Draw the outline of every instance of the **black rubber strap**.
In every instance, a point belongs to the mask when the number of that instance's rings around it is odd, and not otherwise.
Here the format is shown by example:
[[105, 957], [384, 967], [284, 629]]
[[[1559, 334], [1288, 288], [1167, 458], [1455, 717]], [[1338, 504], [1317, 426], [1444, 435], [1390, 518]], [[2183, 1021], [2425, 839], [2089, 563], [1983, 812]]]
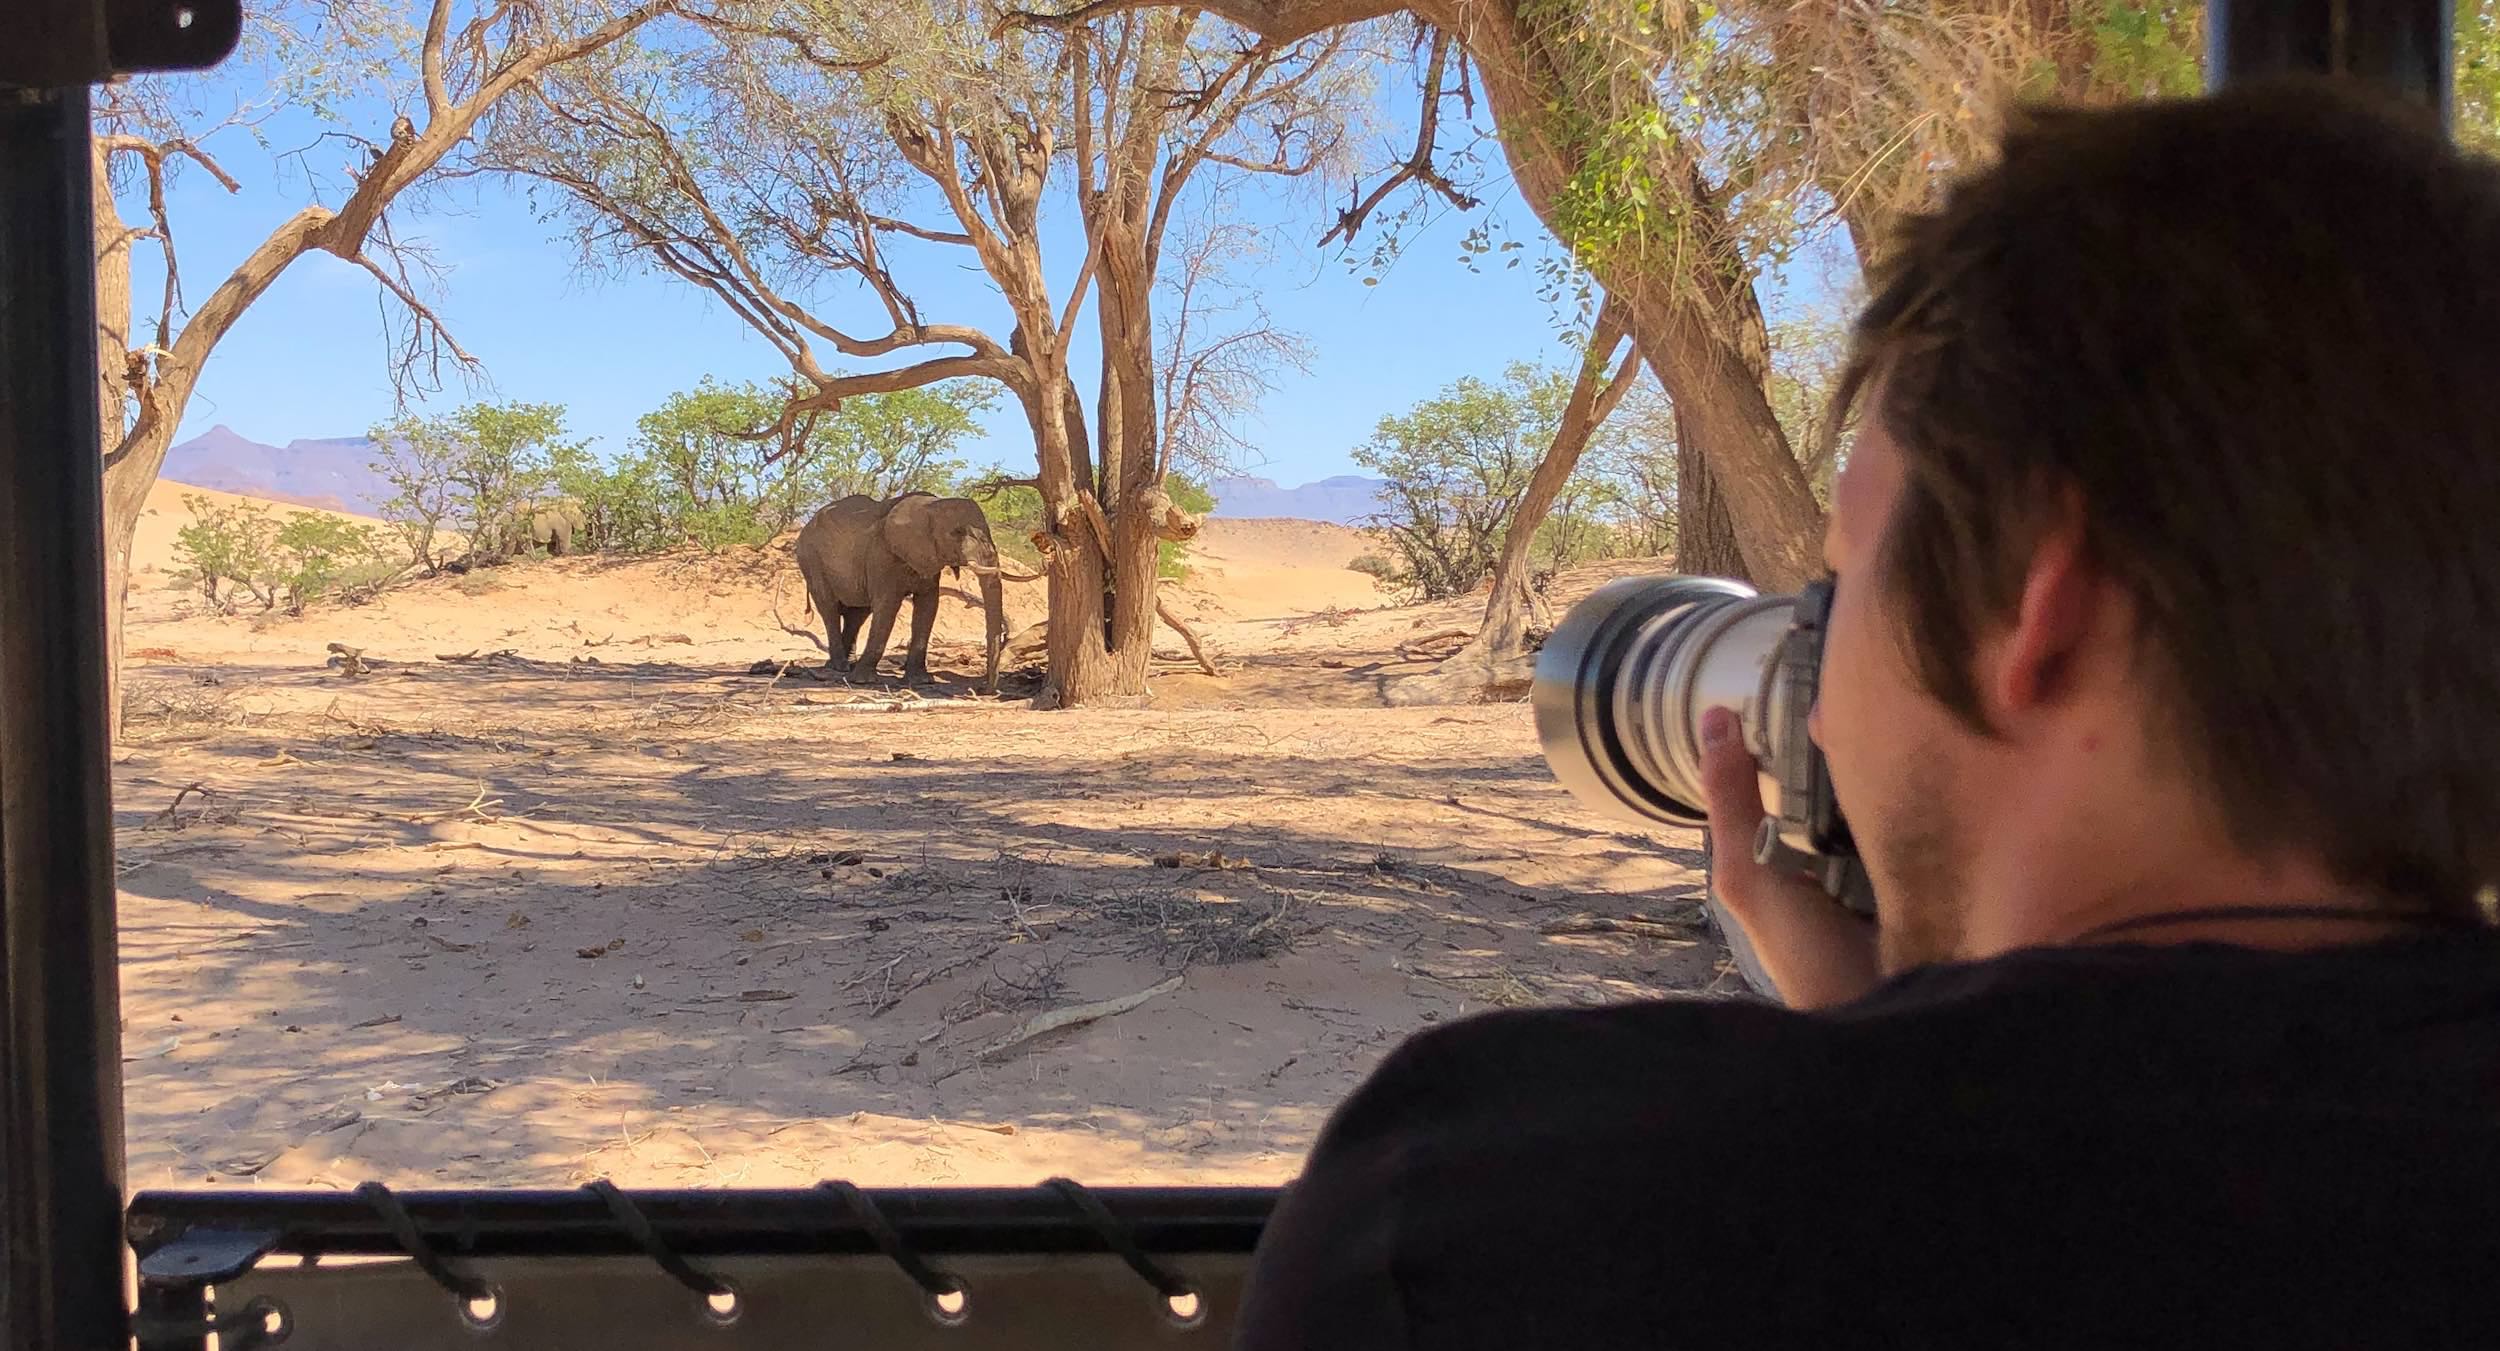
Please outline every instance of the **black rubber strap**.
[[672, 1278], [697, 1293], [709, 1296], [735, 1293], [727, 1283], [693, 1265], [667, 1245], [656, 1229], [633, 1202], [609, 1180], [599, 1179], [586, 1184], [586, 1188], [606, 1204], [612, 1215], [641, 1249]]
[[1082, 1184], [1068, 1178], [1052, 1178], [1041, 1184], [1068, 1200], [1112, 1250], [1124, 1260], [1129, 1267], [1167, 1299], [1196, 1294], [1194, 1287], [1178, 1274], [1154, 1261], [1137, 1241], [1130, 1226], [1112, 1213], [1104, 1203]]
[[280, 1333], [270, 1334], [267, 1327], [268, 1314], [275, 1313], [284, 1321], [287, 1312], [273, 1297], [257, 1296], [238, 1310], [198, 1319], [166, 1319], [140, 1315], [133, 1319], [133, 1333], [141, 1346], [171, 1342], [201, 1342], [214, 1333], [227, 1351], [248, 1351], [252, 1348], [274, 1345], [285, 1340], [291, 1328], [282, 1320]]
[[492, 1289], [484, 1280], [458, 1272], [436, 1252], [397, 1197], [384, 1184], [369, 1181], [358, 1186], [354, 1193], [374, 1209], [401, 1248], [437, 1286], [465, 1299], [474, 1300], [492, 1298]]
[[868, 1195], [850, 1181], [820, 1181], [817, 1188], [839, 1197], [846, 1205], [851, 1215], [869, 1234], [879, 1249], [925, 1292], [933, 1296], [962, 1293], [966, 1287], [960, 1279], [932, 1265], [908, 1245], [897, 1230]]

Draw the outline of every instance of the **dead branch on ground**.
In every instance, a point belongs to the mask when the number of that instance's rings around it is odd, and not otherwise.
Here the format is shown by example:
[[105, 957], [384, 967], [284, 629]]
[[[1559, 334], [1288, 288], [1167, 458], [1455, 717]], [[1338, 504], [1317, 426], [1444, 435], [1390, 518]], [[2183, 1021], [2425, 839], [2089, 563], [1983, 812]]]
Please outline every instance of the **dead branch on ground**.
[[1542, 935], [1620, 934], [1647, 938], [1677, 947], [1694, 947], [1700, 940], [1694, 936], [1702, 929], [1698, 922], [1677, 922], [1638, 917], [1620, 917], [1580, 915], [1540, 923], [1537, 932]]
[[965, 1062], [937, 1076], [933, 1082], [942, 1081], [1049, 1033], [1079, 1026], [1130, 1011], [1181, 986], [1182, 977], [1175, 975], [1141, 991], [1126, 996], [1053, 1010], [1039, 1015], [979, 1049]]
[[1449, 629], [1401, 641], [1394, 650], [1401, 659], [1409, 661], [1442, 661], [1455, 654], [1473, 635], [1472, 630]]
[[1163, 622], [1181, 636], [1200, 669], [1208, 676], [1220, 676], [1220, 672], [1208, 655], [1202, 642], [1194, 630], [1175, 613], [1168, 600], [1158, 593], [1157, 600], [1157, 613]]

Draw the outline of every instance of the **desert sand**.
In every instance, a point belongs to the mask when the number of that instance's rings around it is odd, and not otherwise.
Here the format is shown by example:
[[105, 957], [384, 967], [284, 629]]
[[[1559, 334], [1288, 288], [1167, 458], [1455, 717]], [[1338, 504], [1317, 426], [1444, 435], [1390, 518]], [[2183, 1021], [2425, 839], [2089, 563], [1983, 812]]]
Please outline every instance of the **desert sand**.
[[[1725, 954], [1696, 915], [1698, 839], [1627, 831], [1567, 798], [1545, 769], [1523, 704], [1387, 708], [1383, 681], [1431, 669], [1397, 644], [1473, 623], [1477, 601], [1400, 608], [1344, 563], [1372, 547], [1357, 531], [1306, 522], [1210, 521], [1176, 595], [1225, 675], [1161, 662], [1147, 706], [1049, 712], [975, 695], [979, 611], [947, 600], [926, 689], [847, 685], [820, 682], [794, 569], [779, 549], [640, 560], [554, 558], [409, 583], [364, 606], [318, 605], [302, 615], [217, 615], [172, 577], [183, 486], [162, 484], [141, 536], [128, 642], [130, 729], [115, 756], [130, 1171], [133, 1186], [569, 1185], [603, 1175], [626, 1185], [1021, 1184], [1059, 1173], [1101, 1183], [1278, 1183], [1291, 1178], [1328, 1112], [1405, 1035], [1489, 1008], [1731, 991]], [[1554, 593], [1565, 602], [1633, 564], [1567, 574]], [[1040, 586], [1011, 587], [1014, 625], [1041, 618]]]

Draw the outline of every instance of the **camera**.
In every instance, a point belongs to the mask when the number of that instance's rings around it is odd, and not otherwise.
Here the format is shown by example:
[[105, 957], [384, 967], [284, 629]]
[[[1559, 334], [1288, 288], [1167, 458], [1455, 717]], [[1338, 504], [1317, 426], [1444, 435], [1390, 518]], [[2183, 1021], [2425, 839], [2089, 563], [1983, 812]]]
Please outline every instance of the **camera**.
[[[1743, 842], [1757, 860], [1788, 872], [1806, 874], [1853, 911], [1872, 915], [1874, 901], [1829, 780], [1827, 764], [1807, 731], [1817, 692], [1833, 583], [1819, 580], [1793, 595], [1764, 595], [1735, 580], [1670, 574], [1610, 582], [1572, 608], [1546, 641], [1535, 665], [1531, 702], [1542, 749], [1557, 778], [1580, 800], [1634, 826], [1704, 826], [1700, 724], [1710, 708], [1734, 709], [1760, 778], [1765, 815], [1755, 840]], [[1720, 919], [1752, 983], [1770, 992], [1739, 932]]]

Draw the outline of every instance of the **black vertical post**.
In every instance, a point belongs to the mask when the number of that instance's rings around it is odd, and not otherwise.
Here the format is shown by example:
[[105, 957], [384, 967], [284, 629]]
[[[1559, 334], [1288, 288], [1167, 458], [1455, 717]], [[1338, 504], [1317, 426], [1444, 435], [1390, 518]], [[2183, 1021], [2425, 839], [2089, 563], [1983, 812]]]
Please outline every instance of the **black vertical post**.
[[2208, 0], [2208, 81], [2214, 86], [2275, 73], [2327, 73], [2354, 78], [2434, 110], [2445, 127], [2452, 105], [2453, 46], [2451, 0]]
[[100, 425], [88, 90], [0, 86], [0, 1005], [0, 1334], [11, 1349], [49, 1351], [126, 1345], [121, 1224], [123, 1150], [104, 650]]

